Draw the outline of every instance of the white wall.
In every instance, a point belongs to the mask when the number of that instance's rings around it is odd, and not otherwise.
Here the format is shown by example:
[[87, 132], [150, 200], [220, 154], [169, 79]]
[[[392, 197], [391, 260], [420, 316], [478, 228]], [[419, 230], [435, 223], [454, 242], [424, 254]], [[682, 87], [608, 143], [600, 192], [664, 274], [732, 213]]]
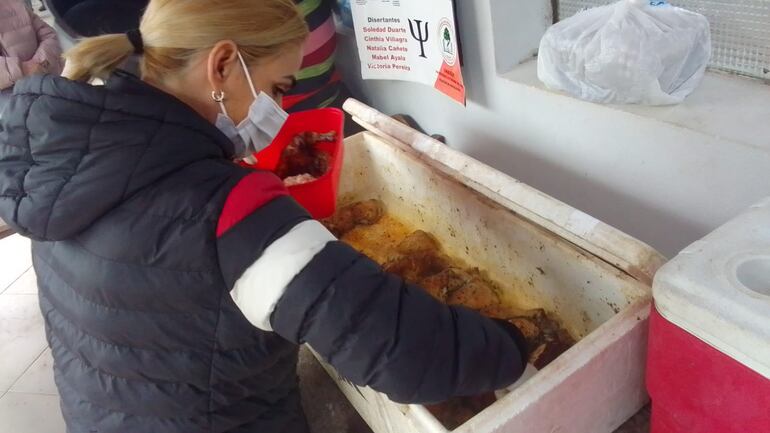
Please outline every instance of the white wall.
[[[409, 83], [386, 81], [362, 81], [353, 37], [343, 36], [339, 56], [344, 75], [354, 91], [375, 107], [389, 114], [409, 113], [429, 132], [447, 135], [450, 145], [634, 236], [671, 256], [770, 192], [770, 87], [733, 77], [709, 76], [703, 86], [684, 106], [669, 108], [614, 108], [590, 104], [543, 90], [535, 79], [533, 65], [526, 65], [502, 78], [496, 72], [489, 0], [456, 0], [465, 61], [464, 74], [468, 90], [469, 106], [463, 107], [427, 87]], [[515, 17], [511, 17], [510, 26], [515, 27]]]

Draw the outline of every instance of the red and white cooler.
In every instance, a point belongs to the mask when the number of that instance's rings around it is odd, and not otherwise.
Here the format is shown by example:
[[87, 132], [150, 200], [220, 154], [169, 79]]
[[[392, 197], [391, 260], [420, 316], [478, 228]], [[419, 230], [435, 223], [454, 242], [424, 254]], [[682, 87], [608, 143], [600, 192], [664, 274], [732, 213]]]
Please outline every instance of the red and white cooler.
[[766, 199], [706, 237], [687, 248], [657, 273], [653, 287], [654, 307], [650, 319], [647, 385], [653, 404], [651, 433], [770, 433], [770, 199]]

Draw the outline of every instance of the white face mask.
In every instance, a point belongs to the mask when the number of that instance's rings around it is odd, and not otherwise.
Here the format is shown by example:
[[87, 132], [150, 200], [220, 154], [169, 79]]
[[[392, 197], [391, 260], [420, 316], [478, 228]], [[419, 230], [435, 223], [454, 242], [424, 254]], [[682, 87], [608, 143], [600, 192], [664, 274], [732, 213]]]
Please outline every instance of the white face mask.
[[275, 138], [289, 116], [273, 99], [263, 92], [257, 93], [246, 64], [239, 51], [238, 56], [255, 100], [250, 107], [247, 117], [236, 126], [228, 114], [223, 102], [219, 102], [221, 110], [217, 117], [215, 124], [235, 145], [235, 157], [241, 159], [247, 158], [269, 146]]

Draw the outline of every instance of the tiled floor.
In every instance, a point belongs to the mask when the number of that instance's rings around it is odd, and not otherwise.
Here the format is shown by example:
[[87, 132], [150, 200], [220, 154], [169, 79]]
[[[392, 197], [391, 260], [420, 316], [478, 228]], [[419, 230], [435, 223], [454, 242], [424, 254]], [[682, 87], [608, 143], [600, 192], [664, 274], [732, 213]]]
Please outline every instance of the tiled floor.
[[51, 355], [46, 343], [43, 326], [43, 320], [38, 307], [36, 279], [31, 267], [29, 241], [15, 234], [0, 241], [0, 355], [0, 429], [2, 433], [63, 433], [65, 429], [59, 408], [58, 396], [53, 380]]
[[[58, 394], [53, 379], [51, 356], [45, 339], [42, 317], [39, 310], [35, 275], [31, 268], [30, 247], [29, 241], [17, 235], [0, 240], [0, 433], [64, 433], [65, 429], [59, 408]], [[46, 11], [38, 14], [48, 23], [52, 24], [51, 13]], [[40, 0], [32, 0], [35, 11], [40, 7]]]

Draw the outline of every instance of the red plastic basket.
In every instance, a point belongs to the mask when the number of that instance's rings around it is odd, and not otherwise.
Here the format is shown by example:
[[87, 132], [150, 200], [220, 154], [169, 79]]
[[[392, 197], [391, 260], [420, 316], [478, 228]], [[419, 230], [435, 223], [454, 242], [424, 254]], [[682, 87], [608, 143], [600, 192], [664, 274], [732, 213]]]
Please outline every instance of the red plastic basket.
[[328, 172], [313, 182], [288, 187], [289, 194], [316, 219], [322, 219], [332, 216], [336, 210], [337, 195], [343, 160], [344, 114], [341, 110], [333, 108], [326, 108], [295, 113], [291, 114], [271, 145], [256, 154], [257, 161], [256, 165], [246, 166], [269, 171], [275, 171], [279, 163], [282, 152], [291, 142], [296, 135], [306, 132], [328, 133], [334, 131], [338, 134], [335, 142], [318, 144], [318, 149], [330, 154], [330, 167]]

